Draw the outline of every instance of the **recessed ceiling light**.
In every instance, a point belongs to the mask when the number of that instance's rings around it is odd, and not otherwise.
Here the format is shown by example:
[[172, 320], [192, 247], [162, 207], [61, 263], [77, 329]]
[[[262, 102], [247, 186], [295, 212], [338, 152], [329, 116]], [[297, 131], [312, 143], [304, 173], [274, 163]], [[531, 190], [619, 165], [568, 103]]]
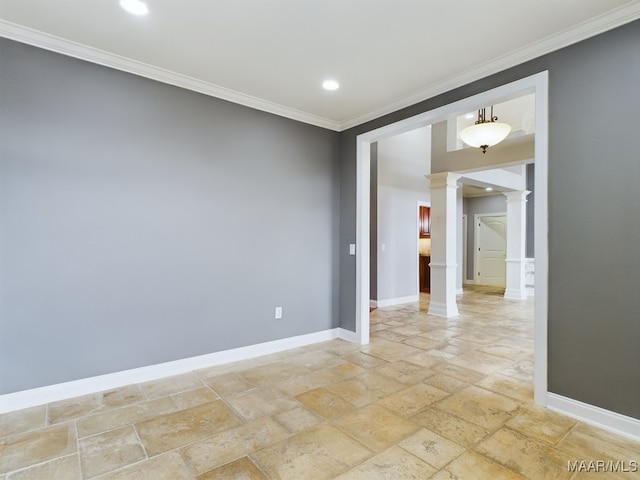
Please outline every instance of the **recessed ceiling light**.
[[325, 90], [332, 91], [336, 90], [339, 88], [339, 84], [337, 81], [333, 80], [325, 80], [322, 84], [322, 86]]
[[486, 187], [485, 190], [488, 191], [493, 191], [493, 188], [491, 187]]
[[120, 6], [126, 11], [134, 15], [141, 16], [148, 14], [149, 10], [147, 4], [139, 0], [120, 0]]

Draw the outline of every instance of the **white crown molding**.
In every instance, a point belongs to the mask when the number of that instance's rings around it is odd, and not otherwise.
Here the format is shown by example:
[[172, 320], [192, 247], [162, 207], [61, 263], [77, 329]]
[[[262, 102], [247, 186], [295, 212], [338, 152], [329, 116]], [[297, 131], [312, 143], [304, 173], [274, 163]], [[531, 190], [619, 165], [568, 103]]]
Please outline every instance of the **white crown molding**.
[[339, 131], [339, 122], [317, 116], [271, 102], [168, 70], [114, 54], [55, 36], [21, 26], [4, 20], [0, 20], [0, 36], [51, 51], [147, 78], [214, 97], [304, 123], [332, 130]]
[[424, 89], [419, 90], [393, 103], [375, 110], [367, 112], [351, 119], [340, 122], [338, 131], [343, 131], [407, 107], [483, 78], [576, 43], [640, 18], [640, 3], [635, 3], [614, 10], [571, 28], [545, 38], [491, 61]]
[[412, 105], [506, 69], [604, 32], [640, 18], [640, 4], [636, 2], [612, 11], [554, 35], [548, 37], [473, 69], [469, 70], [430, 87], [420, 90], [386, 106], [369, 111], [345, 121], [336, 121], [304, 112], [174, 72], [127, 58], [2, 20], [0, 20], [0, 36], [83, 60], [98, 64], [211, 96], [301, 122], [335, 131], [343, 131]]

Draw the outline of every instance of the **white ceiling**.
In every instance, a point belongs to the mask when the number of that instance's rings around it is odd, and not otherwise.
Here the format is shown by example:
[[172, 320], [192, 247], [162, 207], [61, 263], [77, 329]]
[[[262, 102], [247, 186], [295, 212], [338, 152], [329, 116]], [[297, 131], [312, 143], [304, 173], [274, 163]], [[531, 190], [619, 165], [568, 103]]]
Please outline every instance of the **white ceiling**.
[[[640, 0], [255, 0], [146, 0], [151, 11], [145, 18], [127, 15], [114, 0], [0, 0], [0, 35], [153, 78], [327, 128], [342, 130], [593, 35], [640, 18]], [[328, 77], [338, 80], [342, 87], [334, 92], [323, 91], [320, 85]]]

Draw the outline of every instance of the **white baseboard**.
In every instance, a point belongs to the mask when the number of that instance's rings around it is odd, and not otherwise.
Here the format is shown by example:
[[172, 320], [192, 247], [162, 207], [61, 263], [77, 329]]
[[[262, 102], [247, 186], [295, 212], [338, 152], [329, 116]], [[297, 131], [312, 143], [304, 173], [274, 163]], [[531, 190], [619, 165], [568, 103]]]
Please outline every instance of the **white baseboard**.
[[408, 303], [419, 302], [419, 295], [413, 295], [411, 296], [401, 297], [383, 300], [377, 300], [377, 307], [386, 307], [391, 306]]
[[356, 332], [355, 332], [341, 328], [336, 328], [337, 336], [337, 338], [353, 343], [360, 343], [360, 339]]
[[464, 279], [464, 284], [467, 285], [474, 285], [475, 283], [474, 279]]
[[512, 289], [507, 288], [506, 290], [505, 288], [504, 298], [508, 299], [523, 300], [527, 298], [527, 294], [526, 290]]
[[370, 308], [377, 308], [378, 304], [377, 306], [377, 301], [371, 299], [370, 302]]
[[623, 415], [553, 393], [547, 392], [547, 407], [562, 414], [566, 415], [592, 425], [605, 429], [632, 439], [636, 441], [640, 441], [640, 420]]
[[4, 413], [83, 395], [94, 393], [184, 373], [199, 369], [252, 358], [338, 338], [357, 343], [356, 333], [340, 328], [333, 329], [222, 351], [154, 365], [47, 386], [6, 394], [0, 396], [0, 413]]

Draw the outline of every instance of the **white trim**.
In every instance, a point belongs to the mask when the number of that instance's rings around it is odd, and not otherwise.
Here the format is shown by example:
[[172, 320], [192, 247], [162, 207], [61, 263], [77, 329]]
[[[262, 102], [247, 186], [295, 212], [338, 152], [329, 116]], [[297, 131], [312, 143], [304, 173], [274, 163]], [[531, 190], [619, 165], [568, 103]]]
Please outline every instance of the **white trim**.
[[584, 422], [616, 433], [632, 439], [636, 441], [640, 441], [640, 420], [620, 414], [553, 393], [549, 392], [547, 395], [547, 407], [562, 414], [566, 415]]
[[377, 305], [379, 308], [393, 306], [402, 304], [418, 302], [419, 300], [419, 295], [412, 295], [410, 296], [400, 297], [383, 300], [378, 300]]
[[335, 328], [318, 332], [261, 343], [154, 365], [47, 386], [6, 394], [0, 396], [0, 413], [4, 413], [74, 397], [103, 391], [184, 373], [203, 368], [244, 360], [338, 338], [356, 343], [355, 333], [339, 328]]
[[333, 329], [337, 332], [337, 338], [353, 343], [359, 343], [359, 338], [356, 334], [355, 332], [341, 328], [335, 328], [337, 329]]
[[372, 308], [377, 308], [377, 300], [375, 300], [371, 299], [369, 302], [369, 307]]
[[0, 19], [0, 36], [51, 51], [146, 78], [200, 93], [287, 118], [336, 131], [340, 131], [340, 123], [336, 121], [314, 115], [236, 91], [178, 73], [111, 53], [6, 21]]
[[369, 342], [369, 311], [364, 309], [367, 305], [369, 297], [369, 222], [370, 144], [384, 138], [445, 120], [449, 116], [474, 110], [484, 105], [495, 103], [531, 93], [535, 93], [536, 114], [535, 119], [535, 183], [536, 187], [535, 220], [536, 294], [534, 301], [534, 401], [542, 406], [547, 404], [547, 339], [548, 269], [548, 200], [547, 195], [548, 173], [548, 70], [490, 90], [359, 135], [356, 139], [356, 283], [356, 332], [361, 344]]
[[640, 9], [636, 3], [615, 9], [562, 32], [547, 37], [499, 58], [452, 77], [432, 86], [417, 91], [395, 102], [383, 107], [346, 120], [338, 121], [317, 116], [183, 75], [130, 59], [6, 21], [0, 19], [0, 36], [87, 61], [173, 85], [302, 122], [336, 131], [342, 131], [449, 91], [472, 82], [615, 28], [640, 18]]

